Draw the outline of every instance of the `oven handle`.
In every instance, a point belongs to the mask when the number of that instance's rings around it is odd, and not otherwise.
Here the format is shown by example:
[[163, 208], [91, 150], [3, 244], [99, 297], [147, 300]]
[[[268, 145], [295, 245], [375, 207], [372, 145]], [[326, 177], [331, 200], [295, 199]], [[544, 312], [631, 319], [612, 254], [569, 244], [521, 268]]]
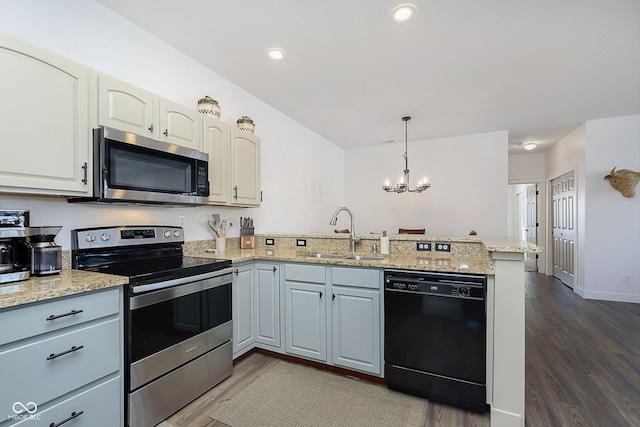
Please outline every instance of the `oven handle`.
[[190, 279], [197, 277], [201, 278], [196, 281], [191, 281], [180, 286], [173, 286], [168, 288], [164, 288], [136, 296], [132, 296], [129, 300], [129, 310], [131, 311], [188, 295], [214, 288], [220, 286], [232, 284], [232, 274], [233, 268], [226, 269], [217, 271], [215, 275], [207, 274], [206, 280], [200, 277], [205, 275], [191, 276]]
[[233, 267], [229, 267], [229, 268], [201, 274], [175, 279], [144, 285], [136, 286], [132, 287], [132, 292], [135, 294], [149, 291], [162, 289], [165, 288], [184, 284], [208, 279], [232, 273], [234, 269]]

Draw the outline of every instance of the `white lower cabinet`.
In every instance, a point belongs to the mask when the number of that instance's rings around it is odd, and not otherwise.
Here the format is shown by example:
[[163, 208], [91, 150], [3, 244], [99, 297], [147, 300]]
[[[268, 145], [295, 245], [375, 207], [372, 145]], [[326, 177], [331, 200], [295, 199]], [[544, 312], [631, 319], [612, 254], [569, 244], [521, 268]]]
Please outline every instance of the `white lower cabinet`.
[[123, 420], [123, 392], [121, 378], [123, 359], [121, 305], [122, 289], [117, 288], [98, 292], [0, 311], [0, 324], [12, 324], [18, 318], [20, 322], [14, 333], [0, 335], [0, 374], [0, 413], [7, 416], [1, 425], [11, 425], [18, 422], [30, 423], [24, 425], [58, 425], [65, 420], [73, 426], [121, 425]]
[[281, 329], [280, 314], [280, 269], [278, 264], [264, 263], [255, 263], [256, 281], [256, 288], [255, 292], [256, 302], [256, 328], [255, 341], [259, 343], [279, 348], [281, 344], [280, 333]]
[[325, 306], [326, 296], [325, 285], [290, 282], [286, 281], [285, 285], [286, 299], [285, 305], [286, 309], [286, 352], [292, 354], [310, 358], [321, 361], [327, 361], [326, 322], [326, 310]]
[[254, 326], [254, 314], [255, 290], [253, 277], [254, 263], [249, 263], [236, 266], [233, 276], [232, 289], [233, 348], [234, 357], [236, 357], [245, 351], [249, 350], [255, 341]]
[[14, 425], [26, 426], [45, 426], [49, 427], [66, 425], [77, 427], [116, 426], [122, 425], [122, 418], [119, 412], [112, 410], [120, 405], [121, 386], [120, 377], [115, 377], [78, 393], [42, 411], [38, 411], [30, 417], [26, 415]]
[[382, 376], [382, 302], [381, 287], [383, 275], [381, 269], [330, 266], [293, 263], [284, 264], [257, 262], [237, 266], [233, 284], [234, 358], [255, 347], [280, 352], [378, 376]]
[[333, 364], [376, 374], [380, 374], [381, 347], [380, 320], [380, 292], [375, 290], [352, 288], [332, 287], [332, 324]]
[[331, 267], [332, 296], [331, 322], [332, 334], [332, 360], [335, 365], [379, 375], [381, 374], [382, 347], [381, 318], [382, 307], [380, 297], [382, 278], [382, 270], [342, 267]]
[[297, 264], [285, 264], [285, 329], [286, 333], [285, 346], [287, 353], [327, 362], [326, 286], [325, 266]]

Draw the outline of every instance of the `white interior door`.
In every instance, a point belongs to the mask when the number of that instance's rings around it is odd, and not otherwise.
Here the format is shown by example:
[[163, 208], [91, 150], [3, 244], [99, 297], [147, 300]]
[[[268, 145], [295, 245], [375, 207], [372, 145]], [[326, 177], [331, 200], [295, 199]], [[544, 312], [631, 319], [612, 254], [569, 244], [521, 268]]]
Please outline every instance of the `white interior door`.
[[575, 207], [576, 203], [575, 198], [574, 172], [572, 171], [557, 178], [552, 181], [553, 207], [553, 266], [554, 276], [570, 287], [574, 287], [575, 265]]
[[[525, 190], [526, 198], [525, 219], [524, 217], [525, 227], [525, 238], [527, 242], [537, 245], [538, 227], [538, 201], [539, 193], [537, 184], [532, 184], [527, 186]], [[525, 259], [525, 266], [527, 270], [534, 271], [538, 271], [537, 262], [538, 255], [535, 253], [527, 253]]]

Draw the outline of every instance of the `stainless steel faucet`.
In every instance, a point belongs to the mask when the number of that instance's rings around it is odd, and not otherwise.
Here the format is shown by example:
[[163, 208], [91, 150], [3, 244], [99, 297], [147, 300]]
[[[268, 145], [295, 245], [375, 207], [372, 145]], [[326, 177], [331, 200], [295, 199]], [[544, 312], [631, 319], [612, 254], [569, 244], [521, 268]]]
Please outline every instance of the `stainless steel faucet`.
[[350, 252], [355, 252], [355, 242], [361, 240], [355, 236], [354, 223], [354, 218], [353, 214], [349, 208], [345, 207], [339, 207], [334, 213], [330, 221], [330, 225], [335, 226], [337, 222], [337, 216], [340, 211], [345, 211], [349, 214], [351, 223], [350, 228], [349, 245], [350, 243]]

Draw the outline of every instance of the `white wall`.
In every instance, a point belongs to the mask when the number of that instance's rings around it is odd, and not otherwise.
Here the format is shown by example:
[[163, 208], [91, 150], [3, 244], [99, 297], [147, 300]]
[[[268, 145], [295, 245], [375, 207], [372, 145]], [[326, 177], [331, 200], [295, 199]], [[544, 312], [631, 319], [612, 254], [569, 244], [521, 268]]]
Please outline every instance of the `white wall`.
[[[584, 247], [584, 260], [586, 281], [584, 297], [589, 298], [640, 302], [640, 186], [636, 186], [636, 197], [626, 199], [603, 178], [615, 165], [620, 169], [629, 169], [640, 172], [640, 115], [586, 121], [586, 165], [585, 174], [586, 195], [585, 206], [586, 239]], [[623, 275], [630, 275], [630, 284], [623, 284]]]
[[[640, 115], [628, 116], [588, 121], [578, 127], [546, 153], [547, 189], [551, 180], [571, 170], [575, 170], [577, 207], [576, 236], [576, 259], [577, 265], [575, 291], [586, 298], [632, 302], [640, 302], [640, 189], [636, 186], [636, 197], [629, 199], [625, 198], [612, 188], [603, 178], [614, 166], [640, 171]], [[624, 275], [630, 276], [630, 284], [622, 284]], [[552, 215], [549, 207], [547, 215]], [[552, 275], [552, 268], [547, 269]]]
[[382, 190], [383, 179], [388, 177], [395, 183], [396, 176], [404, 170], [404, 143], [349, 150], [345, 154], [345, 200], [356, 216], [356, 231], [363, 234], [385, 230], [392, 234], [396, 234], [399, 228], [426, 228], [426, 233], [433, 236], [466, 236], [473, 229], [481, 236], [505, 236], [507, 232], [508, 133], [503, 131], [422, 141], [410, 142], [408, 149], [412, 188], [422, 174], [430, 175], [432, 187], [422, 193], [387, 193]]
[[[219, 207], [173, 209], [145, 207], [141, 208], [69, 205], [63, 199], [0, 196], [0, 208], [24, 208], [32, 210], [32, 225], [61, 225], [65, 227], [57, 241], [66, 249], [69, 245], [69, 230], [79, 227], [118, 224], [142, 224], [153, 223], [177, 225], [179, 215], [187, 216], [186, 239], [191, 240], [207, 239], [213, 235], [203, 221], [207, 215], [216, 212], [237, 222], [240, 216], [253, 216], [257, 232], [331, 232], [328, 221], [334, 209], [342, 204], [344, 199], [344, 150], [309, 130], [195, 61], [96, 2], [91, 0], [40, 0], [16, 1], [0, 0], [0, 31], [4, 32], [159, 95], [195, 109], [198, 99], [206, 95], [218, 100], [222, 109], [222, 121], [233, 124], [242, 115], [249, 115], [256, 124], [256, 133], [261, 139], [263, 205], [258, 209], [246, 209]], [[229, 234], [237, 235], [237, 228]]]

